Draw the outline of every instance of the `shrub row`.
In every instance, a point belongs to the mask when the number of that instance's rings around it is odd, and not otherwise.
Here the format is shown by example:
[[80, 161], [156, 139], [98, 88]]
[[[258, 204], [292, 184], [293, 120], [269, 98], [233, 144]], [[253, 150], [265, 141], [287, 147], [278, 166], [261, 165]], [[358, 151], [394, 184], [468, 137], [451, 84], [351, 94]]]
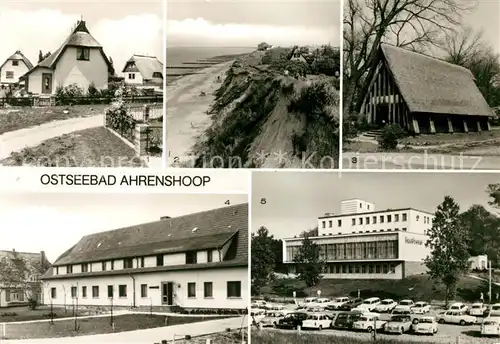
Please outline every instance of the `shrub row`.
[[178, 308], [176, 312], [177, 313], [183, 314], [198, 315], [238, 315], [245, 314], [247, 311], [243, 309], [202, 309], [204, 308], [196, 309], [187, 309], [179, 307]]

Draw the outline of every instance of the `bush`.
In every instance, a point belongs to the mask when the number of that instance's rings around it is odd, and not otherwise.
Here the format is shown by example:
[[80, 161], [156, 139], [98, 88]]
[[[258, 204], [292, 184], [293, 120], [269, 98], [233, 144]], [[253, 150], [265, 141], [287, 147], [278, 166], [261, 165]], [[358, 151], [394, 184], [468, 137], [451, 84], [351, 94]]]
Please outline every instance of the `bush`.
[[87, 96], [93, 98], [98, 98], [100, 97], [100, 93], [98, 89], [96, 88], [94, 83], [92, 82], [89, 86], [87, 92]]
[[64, 87], [60, 86], [59, 85], [56, 89], [55, 97], [56, 105], [72, 105], [78, 102], [78, 98], [84, 97], [84, 91], [78, 84], [72, 84]]
[[39, 304], [38, 300], [33, 298], [29, 298], [28, 303], [28, 308], [31, 310], [35, 310], [39, 305]]
[[399, 140], [405, 137], [405, 132], [399, 125], [395, 124], [391, 124], [384, 127], [382, 131], [382, 135], [379, 137], [378, 142], [381, 149], [387, 151], [396, 150]]
[[105, 111], [106, 126], [112, 129], [131, 142], [134, 142], [134, 138], [135, 134], [134, 130], [135, 128], [135, 121], [133, 117], [129, 115], [124, 102], [122, 99], [119, 99], [113, 102], [112, 106]]

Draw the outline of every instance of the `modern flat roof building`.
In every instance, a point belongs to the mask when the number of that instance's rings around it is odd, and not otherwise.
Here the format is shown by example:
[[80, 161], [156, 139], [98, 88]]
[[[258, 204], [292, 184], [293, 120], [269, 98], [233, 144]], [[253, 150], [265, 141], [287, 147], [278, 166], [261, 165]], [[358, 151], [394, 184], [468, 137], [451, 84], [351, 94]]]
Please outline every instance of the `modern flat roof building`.
[[246, 309], [248, 304], [248, 204], [241, 204], [173, 218], [166, 216], [159, 221], [88, 235], [83, 238], [59, 257], [48, 272], [43, 276], [45, 301], [54, 305], [72, 304], [76, 298], [80, 306], [114, 306], [137, 307], [145, 306], [166, 307], [178, 306], [184, 308], [209, 309]]
[[[376, 210], [374, 204], [359, 199], [343, 200], [340, 205], [340, 214], [328, 213], [318, 218], [318, 236], [311, 238], [316, 244], [320, 245], [322, 258], [326, 263], [324, 278], [335, 279], [400, 279], [425, 272], [423, 261], [430, 251], [425, 245], [428, 238], [427, 231], [431, 228], [434, 215], [430, 213], [410, 208], [404, 208]], [[283, 261], [290, 266], [289, 272], [295, 272], [293, 260], [302, 243], [303, 237], [283, 239]]]

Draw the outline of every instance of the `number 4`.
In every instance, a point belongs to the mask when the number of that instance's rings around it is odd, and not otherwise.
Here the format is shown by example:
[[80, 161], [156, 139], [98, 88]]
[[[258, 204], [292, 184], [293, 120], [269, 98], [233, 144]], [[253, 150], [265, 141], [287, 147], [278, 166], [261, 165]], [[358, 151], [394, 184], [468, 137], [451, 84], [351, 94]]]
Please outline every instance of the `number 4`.
[[228, 199], [225, 203], [226, 205], [230, 205], [230, 201]]

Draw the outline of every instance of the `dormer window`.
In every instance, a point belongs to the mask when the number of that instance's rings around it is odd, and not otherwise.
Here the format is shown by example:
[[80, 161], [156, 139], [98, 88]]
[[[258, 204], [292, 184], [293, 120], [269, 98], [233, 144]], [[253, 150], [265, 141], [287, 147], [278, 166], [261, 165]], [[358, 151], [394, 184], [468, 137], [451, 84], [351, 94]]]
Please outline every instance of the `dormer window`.
[[124, 269], [132, 269], [133, 267], [133, 259], [131, 258], [125, 258], [123, 263], [124, 267]]
[[208, 249], [210, 250], [207, 250], [207, 262], [212, 262], [213, 260], [213, 254], [212, 250]]
[[155, 78], [163, 79], [163, 76], [161, 72], [153, 72], [152, 77]]
[[191, 252], [186, 252], [186, 264], [196, 264], [197, 262], [197, 252], [195, 251], [189, 251]]
[[81, 47], [77, 48], [77, 60], [82, 61], [89, 61], [90, 59], [90, 48], [86, 47]]
[[156, 256], [156, 266], [163, 266], [164, 264], [164, 258], [163, 254], [160, 254]]
[[83, 273], [88, 272], [89, 267], [88, 264], [89, 263], [85, 263], [81, 264], [81, 272]]
[[72, 265], [67, 265], [67, 272], [68, 274], [73, 273]]
[[17, 60], [13, 60], [12, 63], [13, 66], [18, 66], [19, 65], [19, 61]]

